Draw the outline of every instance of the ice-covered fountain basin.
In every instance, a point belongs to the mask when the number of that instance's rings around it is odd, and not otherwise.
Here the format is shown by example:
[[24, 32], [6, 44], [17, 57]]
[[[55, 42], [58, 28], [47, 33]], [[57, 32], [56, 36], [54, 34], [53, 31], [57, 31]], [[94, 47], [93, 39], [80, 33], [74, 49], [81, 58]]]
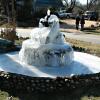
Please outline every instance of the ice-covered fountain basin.
[[44, 66], [46, 67], [40, 66], [42, 67], [34, 66], [33, 64], [33, 66], [21, 63], [20, 63], [18, 55], [18, 52], [11, 52], [13, 53], [9, 53], [0, 55], [0, 70], [3, 71], [15, 73], [31, 76], [36, 77], [51, 77], [66, 76], [76, 75], [87, 74], [91, 74], [100, 72], [100, 58], [86, 53], [76, 52], [74, 52], [74, 59], [73, 63], [69, 66], [61, 67], [62, 66], [56, 67], [52, 67]]
[[35, 44], [31, 39], [27, 39], [29, 40], [25, 40], [23, 43], [21, 51], [19, 53], [19, 57], [21, 62], [32, 65], [41, 66], [51, 66], [49, 67], [58, 66], [64, 66], [68, 65], [72, 62], [74, 57], [73, 56], [73, 50], [69, 43], [56, 44], [52, 43], [46, 44], [40, 44], [36, 42]]

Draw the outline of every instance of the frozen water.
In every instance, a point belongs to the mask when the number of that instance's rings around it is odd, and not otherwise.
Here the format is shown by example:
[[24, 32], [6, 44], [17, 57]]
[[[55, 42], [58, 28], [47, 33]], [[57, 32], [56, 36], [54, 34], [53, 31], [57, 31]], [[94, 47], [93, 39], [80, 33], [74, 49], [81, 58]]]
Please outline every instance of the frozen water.
[[57, 16], [53, 15], [49, 15], [49, 16], [44, 17], [46, 18], [41, 18], [39, 23], [39, 27], [32, 30], [30, 37], [30, 39], [26, 40], [23, 42], [21, 52], [20, 50], [19, 55], [21, 62], [32, 65], [41, 66], [47, 66], [52, 67], [57, 66], [61, 67], [59, 66], [65, 66], [70, 64], [71, 63], [72, 63], [74, 57], [73, 54], [73, 50], [71, 46], [67, 43], [65, 43], [64, 37], [63, 33], [59, 32], [59, 18], [58, 20]]

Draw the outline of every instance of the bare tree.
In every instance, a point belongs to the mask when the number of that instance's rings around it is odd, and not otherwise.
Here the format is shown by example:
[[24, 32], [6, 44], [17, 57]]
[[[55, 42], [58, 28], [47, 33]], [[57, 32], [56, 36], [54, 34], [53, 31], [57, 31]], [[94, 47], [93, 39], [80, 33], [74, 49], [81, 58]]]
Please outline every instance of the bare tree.
[[100, 0], [89, 0], [91, 1], [87, 0], [87, 10], [91, 10], [91, 9], [95, 10], [95, 8], [97, 5], [99, 1]]
[[8, 23], [10, 23], [12, 21], [16, 22], [15, 21], [15, 0], [0, 0], [0, 3], [3, 9], [4, 13], [4, 15], [8, 16], [7, 17]]
[[77, 0], [69, 0], [71, 1], [67, 0], [63, 0], [66, 2], [66, 9], [68, 12], [72, 12], [73, 8], [75, 7], [76, 1]]

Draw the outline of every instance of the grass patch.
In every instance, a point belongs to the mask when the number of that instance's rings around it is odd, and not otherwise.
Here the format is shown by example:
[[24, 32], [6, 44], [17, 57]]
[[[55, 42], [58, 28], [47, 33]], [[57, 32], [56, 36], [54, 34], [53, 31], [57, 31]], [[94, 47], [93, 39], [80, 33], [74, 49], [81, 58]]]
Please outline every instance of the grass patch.
[[23, 41], [27, 40], [28, 39], [30, 38], [20, 38], [16, 40], [15, 39], [15, 44], [21, 46], [22, 46]]
[[[8, 92], [1, 91], [0, 89], [0, 100], [10, 100], [8, 99], [10, 96]], [[11, 100], [20, 100], [20, 99], [16, 97], [12, 97], [13, 99]]]
[[100, 45], [98, 44], [93, 44], [91, 43], [78, 40], [66, 38], [67, 43], [68, 42], [72, 44], [71, 45], [76, 47], [83, 48], [87, 51], [86, 52], [100, 57]]
[[89, 34], [100, 35], [100, 27], [99, 29], [91, 30], [84, 30], [83, 32], [87, 34]]
[[22, 46], [22, 44], [23, 40], [21, 39], [17, 40], [15, 40], [15, 44], [21, 46]]

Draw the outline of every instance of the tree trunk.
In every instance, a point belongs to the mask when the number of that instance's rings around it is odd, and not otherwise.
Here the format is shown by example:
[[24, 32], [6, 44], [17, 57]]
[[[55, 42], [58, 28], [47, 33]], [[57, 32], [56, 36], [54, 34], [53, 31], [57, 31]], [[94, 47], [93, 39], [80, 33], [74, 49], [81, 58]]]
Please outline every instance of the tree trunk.
[[89, 0], [87, 0], [87, 10], [89, 10]]
[[71, 1], [65, 0], [66, 4], [66, 8], [67, 12], [72, 12], [73, 8], [75, 7], [76, 1], [77, 0], [69, 0]]
[[6, 7], [7, 15], [8, 23], [10, 23], [10, 16], [9, 5], [9, 0], [6, 0]]
[[15, 2], [16, 1], [12, 0], [12, 20], [14, 24], [15, 22]]

